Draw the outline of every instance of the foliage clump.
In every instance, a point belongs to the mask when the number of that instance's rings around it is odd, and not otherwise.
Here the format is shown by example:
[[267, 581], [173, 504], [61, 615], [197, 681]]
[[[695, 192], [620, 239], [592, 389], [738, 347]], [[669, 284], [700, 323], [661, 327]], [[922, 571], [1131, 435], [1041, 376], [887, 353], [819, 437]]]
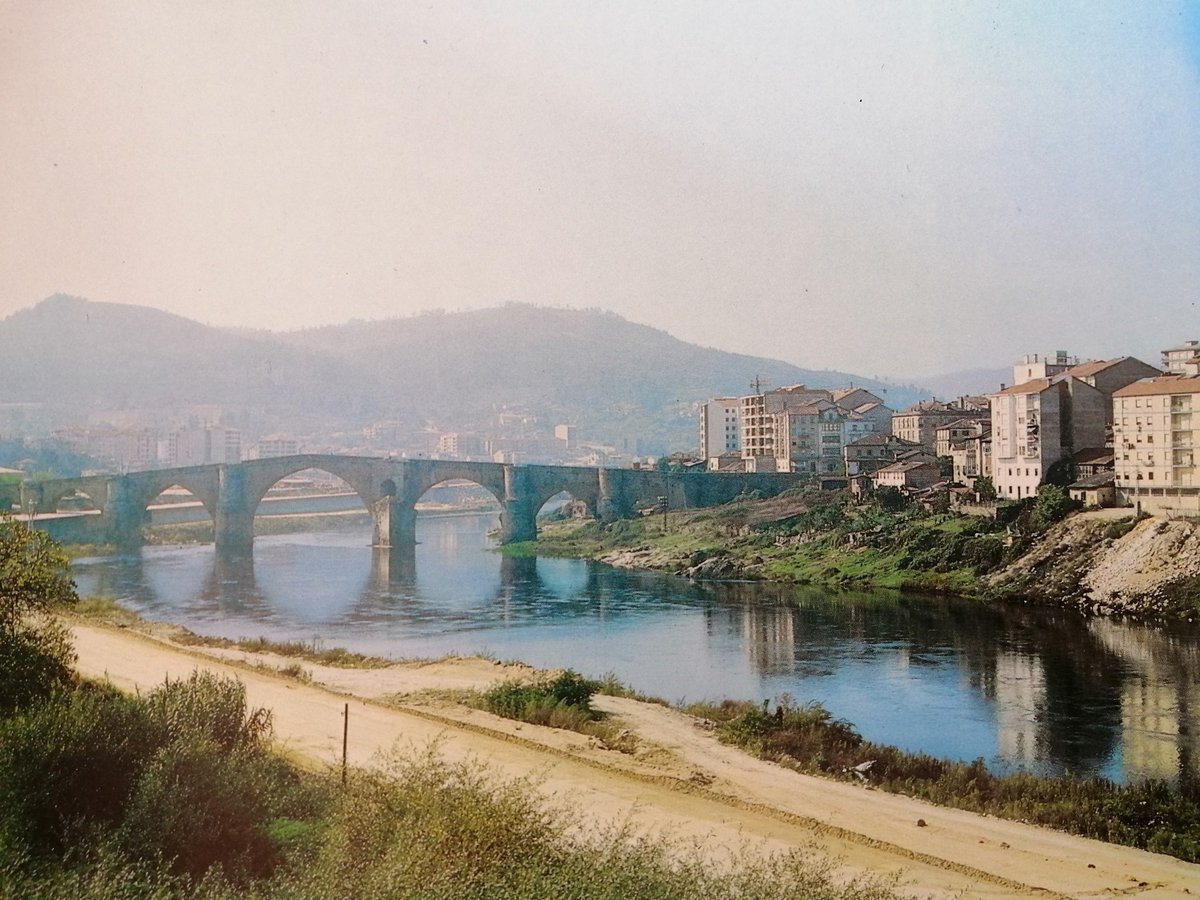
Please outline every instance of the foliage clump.
[[55, 610], [77, 601], [74, 585], [68, 574], [68, 560], [59, 547], [45, 532], [31, 528], [7, 516], [0, 516], [0, 719], [47, 697], [71, 681], [74, 658], [65, 627], [52, 616]]

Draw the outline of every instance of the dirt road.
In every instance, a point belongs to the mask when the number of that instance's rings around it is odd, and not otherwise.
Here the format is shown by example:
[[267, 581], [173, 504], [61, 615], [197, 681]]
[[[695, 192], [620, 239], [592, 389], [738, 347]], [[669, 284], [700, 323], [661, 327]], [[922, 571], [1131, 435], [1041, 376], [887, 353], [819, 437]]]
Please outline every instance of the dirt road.
[[272, 709], [277, 741], [293, 757], [332, 765], [340, 761], [343, 704], [349, 702], [349, 762], [369, 766], [394, 745], [420, 751], [434, 742], [448, 759], [478, 758], [503, 777], [534, 777], [543, 793], [575, 805], [590, 824], [632, 823], [638, 830], [701, 842], [713, 859], [793, 848], [818, 848], [835, 856], [847, 872], [898, 873], [913, 896], [1095, 898], [1121, 896], [1156, 898], [1200, 896], [1200, 868], [1171, 858], [1066, 835], [1044, 829], [932, 806], [913, 799], [793, 773], [723, 745], [688, 716], [659, 706], [606, 696], [596, 702], [640, 739], [637, 753], [610, 751], [594, 738], [517, 723], [422, 696], [425, 689], [479, 687], [512, 673], [511, 669], [477, 659], [398, 665], [382, 669], [339, 669], [301, 663], [314, 679], [309, 685], [270, 670], [296, 661], [237, 651], [183, 648], [129, 630], [78, 624], [73, 626], [81, 673], [142, 690], [201, 667], [237, 676], [246, 684], [250, 704]]

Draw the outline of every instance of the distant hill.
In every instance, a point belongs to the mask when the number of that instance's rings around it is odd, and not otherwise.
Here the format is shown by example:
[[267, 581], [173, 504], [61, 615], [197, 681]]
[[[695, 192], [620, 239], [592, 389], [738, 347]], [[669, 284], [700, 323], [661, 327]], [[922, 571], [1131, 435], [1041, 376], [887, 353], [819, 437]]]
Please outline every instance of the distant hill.
[[969, 369], [920, 379], [920, 384], [939, 399], [948, 400], [964, 395], [982, 395], [994, 392], [1000, 389], [1001, 384], [1011, 382], [1012, 378], [1012, 366], [1005, 367]]
[[[546, 420], [577, 423], [584, 434], [611, 441], [630, 434], [685, 448], [695, 441], [691, 403], [715, 395], [748, 393], [756, 376], [772, 387], [798, 383], [826, 387], [850, 384], [886, 390], [882, 383], [848, 373], [806, 370], [783, 362], [696, 346], [607, 312], [544, 308], [516, 304], [484, 310], [363, 322], [292, 332], [245, 331], [215, 328], [150, 308], [93, 302], [59, 295], [0, 321], [0, 403], [38, 401], [77, 412], [106, 408], [139, 408], [211, 403], [259, 405], [282, 417], [300, 416], [350, 428], [383, 418], [432, 423], [443, 429], [466, 428], [485, 420], [500, 406], [523, 406]], [[914, 399], [906, 393], [885, 396], [894, 408]]]

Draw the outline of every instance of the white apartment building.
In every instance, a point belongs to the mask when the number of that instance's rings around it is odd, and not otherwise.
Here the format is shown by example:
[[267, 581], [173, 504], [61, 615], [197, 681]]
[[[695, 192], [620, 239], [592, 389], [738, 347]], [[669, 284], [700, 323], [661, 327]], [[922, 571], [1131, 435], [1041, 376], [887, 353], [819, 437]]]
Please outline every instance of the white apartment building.
[[1020, 500], [1035, 495], [1055, 464], [1067, 459], [1078, 449], [1105, 446], [1107, 396], [1100, 390], [1071, 375], [1060, 374], [1049, 378], [1039, 378], [1007, 388], [989, 396], [991, 413], [993, 481], [999, 498]]
[[1148, 513], [1163, 515], [1197, 515], [1200, 511], [1200, 477], [1195, 464], [1200, 434], [1200, 374], [1163, 376], [1134, 383], [1116, 391], [1113, 400], [1113, 424], [1116, 489], [1123, 499]]
[[710, 399], [700, 407], [700, 443], [701, 459], [712, 460], [725, 454], [741, 452], [740, 422], [740, 400], [735, 397], [719, 397]]
[[1200, 367], [1200, 340], [1189, 340], [1178, 346], [1162, 351], [1162, 368], [1168, 374], [1177, 374], [1181, 375], [1196, 374]]
[[180, 428], [170, 434], [167, 443], [167, 463], [171, 466], [178, 467], [241, 462], [241, 436], [239, 430], [220, 426]]
[[1051, 354], [1026, 354], [1021, 361], [1014, 364], [1012, 385], [1019, 385], [1037, 379], [1047, 379], [1066, 372], [1074, 366], [1079, 365], [1079, 357], [1069, 355], [1067, 351], [1059, 350]]

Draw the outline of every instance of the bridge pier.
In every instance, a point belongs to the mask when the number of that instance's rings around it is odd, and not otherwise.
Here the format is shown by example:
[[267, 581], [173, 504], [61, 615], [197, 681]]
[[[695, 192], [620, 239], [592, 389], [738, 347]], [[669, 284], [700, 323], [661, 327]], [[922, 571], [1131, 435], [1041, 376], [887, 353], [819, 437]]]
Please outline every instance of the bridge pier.
[[504, 497], [500, 519], [500, 542], [504, 544], [535, 540], [537, 536], [536, 515], [538, 511], [536, 495], [530, 484], [531, 479], [527, 470], [519, 469], [511, 465], [505, 465], [503, 470], [504, 482]]
[[108, 486], [108, 494], [102, 516], [104, 539], [123, 549], [133, 549], [141, 546], [143, 542], [142, 527], [148, 514], [144, 504], [128, 476], [123, 476], [110, 482]]
[[416, 545], [416, 512], [415, 505], [389, 495], [383, 497], [371, 504], [371, 510], [373, 521], [373, 533], [372, 546], [379, 548], [411, 547]]
[[214, 537], [217, 554], [228, 556], [253, 556], [254, 510], [249, 504], [250, 493], [247, 489], [247, 473], [244, 467], [236, 465], [220, 465], [218, 471], [219, 488], [214, 521]]

